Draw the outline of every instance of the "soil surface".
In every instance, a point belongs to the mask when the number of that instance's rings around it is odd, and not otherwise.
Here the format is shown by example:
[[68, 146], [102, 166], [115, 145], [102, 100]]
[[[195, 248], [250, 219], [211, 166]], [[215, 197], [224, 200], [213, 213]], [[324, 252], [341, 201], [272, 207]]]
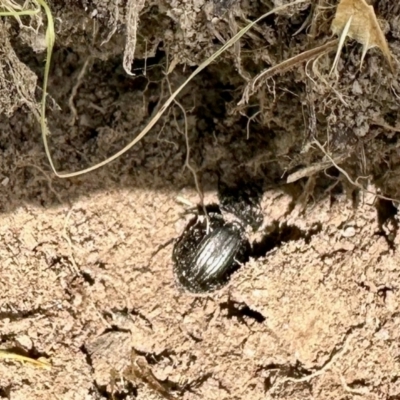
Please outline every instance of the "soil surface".
[[[245, 102], [240, 102], [249, 80], [263, 70], [332, 40], [330, 26], [338, 2], [308, 1], [268, 17], [192, 81], [144, 139], [117, 160], [89, 174], [69, 179], [56, 178], [48, 164], [34, 111], [40, 99], [45, 55], [43, 26], [36, 32], [28, 28], [31, 18], [1, 18], [0, 75], [0, 349], [51, 362], [52, 368], [47, 370], [10, 360], [0, 360], [0, 398], [18, 400], [54, 399], [73, 400], [127, 399], [400, 399], [400, 238], [396, 199], [400, 197], [400, 115], [400, 81], [396, 59], [400, 58], [400, 6], [393, 0], [372, 1], [394, 59], [394, 73], [378, 49], [369, 50], [360, 70], [362, 44], [348, 40], [341, 55], [336, 76], [329, 76], [336, 48], [266, 79]], [[57, 1], [48, 1], [54, 15], [57, 35], [49, 81], [48, 118], [51, 150], [57, 169], [68, 172], [82, 169], [107, 158], [128, 144], [195, 68], [250, 21], [288, 0], [257, 1], [151, 0], [140, 10], [133, 75], [126, 74], [123, 64], [130, 1], [95, 0]], [[263, 187], [261, 203], [264, 223], [251, 237], [254, 256], [233, 275], [228, 285], [215, 293], [192, 297], [176, 288], [171, 257], [174, 242], [192, 216], [189, 209], [201, 201], [189, 164], [195, 173], [207, 205], [217, 201], [218, 180], [231, 184], [245, 182]]]

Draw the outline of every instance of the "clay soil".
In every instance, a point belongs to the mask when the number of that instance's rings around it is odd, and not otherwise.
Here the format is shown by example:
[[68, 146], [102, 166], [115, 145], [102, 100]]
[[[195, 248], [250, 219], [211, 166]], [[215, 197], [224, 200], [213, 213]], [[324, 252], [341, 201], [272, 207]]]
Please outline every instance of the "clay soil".
[[[10, 360], [0, 360], [0, 398], [18, 400], [54, 399], [77, 400], [123, 399], [400, 399], [400, 241], [396, 202], [378, 197], [400, 198], [399, 108], [400, 80], [396, 71], [393, 75], [379, 50], [370, 50], [360, 71], [361, 44], [348, 40], [341, 56], [337, 77], [327, 76], [336, 52], [325, 53], [315, 65], [301, 63], [263, 83], [245, 106], [238, 106], [247, 80], [266, 68], [329, 41], [330, 27], [337, 2], [310, 1], [266, 19], [198, 76], [185, 89], [152, 130], [139, 144], [110, 165], [80, 177], [63, 180], [54, 176], [45, 157], [39, 126], [16, 81], [30, 77], [32, 98], [40, 100], [44, 60], [42, 28], [35, 36], [9, 17], [0, 23], [2, 43], [9, 43], [8, 52], [2, 52], [3, 89], [0, 93], [0, 348], [36, 359], [46, 359], [53, 365], [50, 371]], [[52, 153], [58, 170], [73, 171], [95, 164], [118, 151], [138, 134], [175, 88], [204, 60], [246, 23], [285, 1], [257, 1], [151, 0], [141, 9], [133, 77], [122, 69], [126, 32], [126, 2], [109, 0], [49, 1], [56, 23], [57, 37], [50, 76], [48, 112]], [[253, 257], [234, 274], [228, 286], [218, 292], [196, 298], [179, 291], [174, 282], [171, 256], [174, 241], [187, 224], [190, 205], [200, 204], [194, 178], [186, 164], [186, 131], [190, 146], [190, 165], [195, 169], [207, 204], [217, 201], [217, 179], [233, 184], [244, 181], [262, 186], [264, 224], [252, 237]], [[394, 0], [372, 1], [394, 58], [400, 59], [400, 8]], [[335, 167], [313, 140], [317, 140], [338, 163]], [[17, 66], [26, 68], [20, 76], [11, 73]], [[315, 5], [332, 5], [315, 14]]]

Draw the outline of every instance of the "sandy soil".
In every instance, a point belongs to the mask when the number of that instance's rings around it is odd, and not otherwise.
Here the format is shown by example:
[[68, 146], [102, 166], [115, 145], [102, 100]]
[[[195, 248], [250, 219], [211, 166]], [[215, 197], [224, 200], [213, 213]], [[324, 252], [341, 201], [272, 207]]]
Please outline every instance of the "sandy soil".
[[[318, 19], [318, 33], [312, 41], [304, 32], [293, 36], [310, 13], [309, 3], [269, 19], [241, 42], [241, 54], [234, 48], [190, 83], [178, 100], [186, 113], [175, 103], [142, 142], [112, 164], [76, 179], [57, 179], [51, 172], [43, 150], [38, 124], [16, 88], [9, 86], [14, 97], [3, 100], [0, 121], [0, 337], [1, 347], [35, 359], [46, 358], [53, 366], [50, 371], [8, 360], [0, 360], [0, 398], [18, 400], [55, 399], [78, 400], [125, 399], [400, 399], [400, 274], [398, 218], [394, 202], [378, 198], [376, 194], [400, 198], [398, 141], [399, 77], [390, 73], [380, 52], [375, 50], [368, 53], [363, 70], [359, 72], [360, 44], [349, 42], [339, 65], [340, 80], [308, 79], [304, 64], [265, 83], [245, 108], [238, 108], [248, 73], [253, 77], [259, 71], [324, 41], [330, 26]], [[115, 2], [106, 0], [78, 1], [67, 4], [54, 0], [50, 3], [56, 18], [58, 33], [49, 86], [49, 119], [51, 147], [58, 169], [71, 171], [94, 164], [119, 150], [135, 136], [169, 95], [169, 85], [175, 89], [202, 60], [221, 46], [221, 39], [231, 37], [238, 26], [285, 1], [206, 4], [202, 1], [157, 1], [146, 4], [141, 15], [134, 77], [127, 76], [122, 67], [125, 35], [123, 4], [116, 14]], [[190, 163], [196, 170], [208, 204], [217, 200], [217, 180], [258, 182], [265, 190], [262, 198], [263, 226], [251, 238], [255, 256], [233, 276], [228, 286], [213, 294], [197, 297], [180, 292], [173, 281], [171, 253], [174, 241], [181, 233], [191, 215], [184, 214], [190, 205], [200, 202], [192, 174], [186, 167], [185, 127], [191, 144]], [[0, 25], [1, 36], [10, 41], [7, 54], [25, 65], [30, 84], [42, 78], [44, 52], [34, 52], [15, 21], [7, 20]], [[378, 15], [386, 22], [386, 33], [393, 56], [400, 57], [399, 6], [383, 0], [373, 2]], [[341, 171], [330, 164], [318, 169], [327, 160], [318, 148], [310, 145], [310, 131], [322, 143], [329, 142], [328, 151], [340, 161]], [[335, 52], [324, 55], [319, 66], [322, 73], [329, 71]], [[287, 177], [317, 164], [316, 170], [288, 184]], [[343, 171], [355, 181], [359, 176], [363, 190], [348, 181]], [[176, 65], [166, 79], [165, 71], [171, 63]], [[107, 43], [101, 44], [115, 26], [116, 30]], [[40, 89], [30, 89], [39, 99]], [[334, 16], [329, 10], [322, 20]]]

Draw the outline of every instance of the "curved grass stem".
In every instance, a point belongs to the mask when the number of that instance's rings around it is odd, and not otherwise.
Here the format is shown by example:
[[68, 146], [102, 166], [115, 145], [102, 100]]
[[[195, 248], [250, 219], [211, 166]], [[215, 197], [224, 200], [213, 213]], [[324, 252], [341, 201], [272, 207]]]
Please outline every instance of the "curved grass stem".
[[[115, 160], [128, 151], [142, 139], [156, 124], [167, 109], [175, 100], [180, 93], [190, 81], [214, 61], [223, 53], [232, 46], [243, 36], [258, 23], [267, 17], [275, 13], [292, 6], [306, 2], [307, 0], [296, 0], [290, 3], [277, 7], [261, 16], [257, 19], [249, 24], [238, 32], [210, 57], [199, 65], [195, 71], [187, 78], [185, 82], [174, 91], [157, 113], [150, 121], [146, 127], [128, 144], [112, 156], [101, 162], [90, 167], [77, 171], [69, 173], [60, 173], [55, 167], [49, 147], [48, 140], [49, 132], [46, 117], [46, 104], [48, 80], [50, 69], [52, 53], [55, 41], [54, 20], [50, 8], [45, 0], [35, 0], [36, 4], [43, 9], [47, 17], [46, 39], [47, 49], [47, 56], [45, 66], [43, 86], [43, 92], [40, 111], [40, 122], [42, 137], [46, 155], [50, 164], [52, 170], [57, 177], [62, 178], [69, 178], [78, 176], [93, 171], [102, 167]], [[7, 15], [16, 17], [20, 15], [34, 15], [40, 11], [36, 10], [6, 11], [4, 15], [1, 11], [0, 16]]]

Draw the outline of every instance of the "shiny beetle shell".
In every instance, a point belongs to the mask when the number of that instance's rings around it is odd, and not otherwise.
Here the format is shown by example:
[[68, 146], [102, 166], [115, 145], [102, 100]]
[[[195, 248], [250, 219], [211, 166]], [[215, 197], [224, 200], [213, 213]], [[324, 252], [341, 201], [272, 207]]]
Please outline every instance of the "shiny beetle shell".
[[260, 205], [260, 202], [262, 190], [257, 184], [251, 184], [251, 185], [242, 183], [236, 187], [230, 187], [222, 182], [219, 182], [218, 195], [220, 202], [220, 208], [223, 212], [235, 215], [245, 227], [251, 227], [253, 231], [256, 231], [261, 225], [263, 221], [263, 217]]
[[243, 235], [244, 229], [239, 223], [225, 223], [221, 216], [217, 214], [210, 214], [209, 231], [207, 234], [207, 220], [203, 217], [197, 217], [191, 221], [180, 239], [175, 245], [173, 253], [174, 264], [174, 273], [179, 286], [188, 292], [197, 293], [203, 293], [210, 292], [219, 288], [228, 282], [230, 276], [238, 267], [240, 262], [244, 262], [248, 244]]

